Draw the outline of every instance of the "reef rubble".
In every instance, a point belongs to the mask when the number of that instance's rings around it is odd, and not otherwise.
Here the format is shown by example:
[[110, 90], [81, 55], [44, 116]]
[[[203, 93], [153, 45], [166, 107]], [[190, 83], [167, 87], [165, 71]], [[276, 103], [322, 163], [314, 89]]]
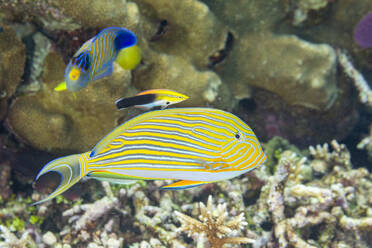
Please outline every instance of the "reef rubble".
[[[369, 247], [372, 228], [371, 222], [372, 218], [372, 177], [365, 168], [353, 168], [350, 153], [344, 145], [334, 141], [329, 144], [315, 146], [300, 152], [276, 141], [267, 143], [265, 147], [275, 146], [268, 155], [274, 158], [264, 166], [235, 179], [214, 183], [190, 190], [178, 191], [164, 191], [157, 188], [169, 182], [164, 181], [142, 182], [131, 185], [111, 185], [105, 182], [98, 184], [93, 180], [86, 181], [83, 185], [86, 191], [96, 189], [89, 197], [83, 196], [77, 201], [70, 201], [61, 196], [54, 200], [37, 206], [27, 207], [30, 202], [41, 198], [40, 194], [34, 193], [31, 199], [26, 200], [21, 197], [15, 197], [9, 201], [1, 202], [0, 221], [2, 227], [3, 243], [9, 246], [15, 242], [29, 242], [42, 245], [52, 242], [55, 247], [208, 247], [212, 244], [227, 247], [239, 247], [231, 244], [247, 243], [252, 247]], [[191, 235], [192, 240], [181, 233], [185, 231]]]

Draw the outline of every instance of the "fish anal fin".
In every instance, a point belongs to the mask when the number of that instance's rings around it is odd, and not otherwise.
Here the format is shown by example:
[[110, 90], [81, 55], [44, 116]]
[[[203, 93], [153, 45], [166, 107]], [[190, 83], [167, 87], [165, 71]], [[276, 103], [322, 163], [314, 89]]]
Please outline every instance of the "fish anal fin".
[[173, 190], [177, 190], [186, 189], [199, 186], [203, 184], [207, 184], [211, 182], [200, 181], [196, 181], [182, 180], [180, 181], [178, 181], [169, 185], [168, 185], [161, 187], [162, 189]]

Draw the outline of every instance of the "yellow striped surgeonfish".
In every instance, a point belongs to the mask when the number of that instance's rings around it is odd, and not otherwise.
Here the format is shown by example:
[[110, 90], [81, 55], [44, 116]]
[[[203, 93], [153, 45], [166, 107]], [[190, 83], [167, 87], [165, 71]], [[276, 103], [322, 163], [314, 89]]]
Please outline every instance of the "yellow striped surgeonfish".
[[70, 61], [65, 70], [65, 79], [66, 81], [57, 86], [56, 91], [63, 90], [65, 86], [71, 91], [77, 91], [87, 86], [88, 82], [100, 79], [104, 77], [112, 75], [113, 71], [113, 62], [121, 50], [130, 47], [135, 46], [137, 42], [137, 39], [134, 33], [124, 28], [118, 27], [109, 27], [101, 31], [95, 36], [83, 44]]
[[250, 127], [233, 114], [221, 110], [209, 108], [176, 108], [171, 109], [151, 111], [138, 116], [117, 127], [97, 144], [91, 152], [82, 153], [59, 158], [46, 164], [37, 175], [36, 180], [41, 176], [51, 171], [58, 172], [61, 176], [61, 182], [54, 192], [44, 199], [34, 204], [50, 200], [65, 191], [84, 177], [124, 184], [132, 183], [138, 180], [157, 180], [174, 179], [179, 181], [161, 188], [168, 189], [183, 189], [217, 181], [233, 178], [251, 170], [264, 163], [266, 157], [257, 138]]
[[143, 109], [147, 110], [158, 107], [164, 109], [170, 105], [178, 103], [188, 99], [189, 97], [185, 95], [172, 90], [164, 89], [153, 89], [149, 90], [143, 91], [132, 97], [122, 98], [118, 99], [115, 103], [118, 109], [122, 109], [127, 108], [132, 106]]

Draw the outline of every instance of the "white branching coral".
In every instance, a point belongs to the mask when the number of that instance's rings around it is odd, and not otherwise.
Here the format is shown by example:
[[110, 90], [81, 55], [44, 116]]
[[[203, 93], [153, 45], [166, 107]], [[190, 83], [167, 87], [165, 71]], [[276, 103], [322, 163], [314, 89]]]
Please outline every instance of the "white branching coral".
[[338, 165], [343, 166], [350, 170], [351, 166], [351, 156], [346, 147], [344, 144], [339, 144], [336, 140], [332, 140], [330, 144], [333, 151], [331, 152], [327, 143], [320, 145], [318, 144], [316, 147], [310, 146], [309, 149], [310, 154], [314, 157], [314, 160], [318, 161], [322, 161], [327, 164], [333, 166]]
[[338, 49], [337, 51], [338, 59], [338, 60], [344, 71], [353, 81], [355, 86], [357, 89], [359, 93], [359, 97], [361, 102], [366, 104], [370, 106], [372, 106], [372, 91], [368, 84], [368, 83], [360, 72], [356, 70], [351, 62], [345, 53]]
[[3, 225], [0, 225], [0, 247], [5, 248], [17, 248], [32, 247], [36, 247], [36, 246], [35, 242], [31, 239], [28, 232], [27, 231], [23, 233], [21, 237], [19, 238]]
[[366, 137], [365, 137], [358, 143], [357, 148], [360, 149], [366, 149], [371, 155], [372, 147], [372, 126], [370, 126], [369, 135]]
[[218, 204], [216, 208], [212, 202], [212, 196], [209, 196], [206, 207], [201, 201], [199, 204], [200, 213], [199, 220], [196, 219], [176, 211], [175, 214], [181, 222], [181, 226], [178, 230], [186, 232], [191, 236], [195, 235], [200, 239], [200, 234], [205, 235], [211, 247], [216, 248], [222, 247], [226, 244], [231, 244], [254, 243], [256, 240], [244, 237], [231, 237], [231, 235], [236, 235], [240, 229], [241, 229], [248, 224], [244, 219], [244, 212], [228, 221], [228, 213], [226, 207], [226, 203], [222, 204]]
[[105, 215], [112, 210], [117, 209], [120, 213], [119, 203], [119, 199], [113, 196], [109, 183], [105, 182], [101, 182], [106, 192], [106, 196], [99, 200], [93, 203], [89, 204], [84, 204], [75, 206], [68, 210], [64, 211], [62, 215], [66, 217], [70, 217], [69, 219], [69, 223], [75, 222], [73, 226], [76, 232], [85, 229], [90, 223], [94, 223], [98, 219]]
[[[87, 247], [112, 247], [118, 248], [123, 246], [124, 239], [117, 234], [113, 229], [119, 218], [108, 216], [113, 211], [126, 215], [126, 211], [121, 209], [119, 198], [122, 198], [124, 193], [120, 191], [119, 197], [115, 197], [108, 182], [102, 182], [102, 185], [105, 191], [106, 196], [90, 204], [77, 205], [63, 212], [63, 216], [68, 218], [69, 225], [64, 228], [64, 230], [59, 234], [63, 236], [68, 236], [68, 234], [72, 233], [77, 237], [79, 241], [88, 243]], [[93, 232], [89, 231], [95, 228], [99, 219], [102, 219], [101, 223], [106, 223], [100, 230]]]
[[[308, 148], [314, 160], [307, 160], [303, 157], [291, 151], [286, 151], [282, 153], [274, 174], [268, 178], [268, 184], [262, 188], [262, 198], [258, 202], [265, 201], [270, 216], [260, 215], [273, 223], [272, 235], [274, 239], [267, 242], [266, 246], [276, 245], [280, 247], [305, 247], [310, 248], [321, 247], [338, 247], [349, 237], [354, 237], [354, 241], [350, 241], [352, 248], [357, 244], [361, 247], [369, 247], [360, 235], [364, 231], [370, 231], [372, 227], [372, 216], [369, 205], [372, 200], [369, 196], [371, 191], [371, 184], [368, 180], [369, 174], [366, 168], [352, 169], [349, 152], [345, 145], [332, 141], [331, 143]], [[321, 232], [314, 231], [314, 226], [321, 227]], [[314, 180], [312, 174], [316, 175], [320, 180]], [[308, 169], [308, 173], [300, 173]], [[337, 237], [332, 235], [337, 232]], [[255, 219], [260, 220], [256, 215]], [[340, 230], [336, 229], [336, 225]]]

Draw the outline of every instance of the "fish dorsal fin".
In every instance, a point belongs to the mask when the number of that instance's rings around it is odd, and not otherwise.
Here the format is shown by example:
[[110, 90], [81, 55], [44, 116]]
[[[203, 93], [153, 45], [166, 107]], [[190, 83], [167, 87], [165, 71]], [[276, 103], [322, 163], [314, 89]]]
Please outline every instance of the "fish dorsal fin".
[[177, 190], [186, 189], [199, 186], [203, 184], [207, 184], [211, 182], [200, 181], [196, 181], [182, 180], [180, 181], [178, 181], [169, 185], [168, 185], [161, 187], [162, 189], [173, 190]]
[[73, 57], [77, 57], [80, 53], [84, 52], [90, 49], [92, 43], [95, 38], [96, 37], [94, 37], [90, 39], [84, 43], [74, 55]]
[[[94, 157], [97, 153], [98, 154], [109, 145], [111, 141], [122, 133], [127, 129], [137, 124], [156, 116], [171, 114], [175, 114], [181, 112], [182, 112], [183, 108], [173, 108], [175, 109], [157, 110], [151, 111], [137, 116], [124, 123], [117, 127], [100, 141], [96, 144], [96, 145], [92, 150], [90, 154], [90, 157]], [[221, 110], [212, 109], [206, 108], [187, 108], [190, 109], [200, 112], [207, 112], [205, 111], [214, 112], [221, 112]]]
[[163, 112], [165, 111], [150, 111], [152, 112], [147, 112], [133, 118], [117, 127], [100, 141], [99, 141], [96, 145], [92, 150], [90, 154], [90, 157], [94, 157], [95, 155], [100, 153], [103, 149], [105, 149], [112, 140], [118, 136], [127, 129], [153, 116], [154, 116], [165, 113]]

